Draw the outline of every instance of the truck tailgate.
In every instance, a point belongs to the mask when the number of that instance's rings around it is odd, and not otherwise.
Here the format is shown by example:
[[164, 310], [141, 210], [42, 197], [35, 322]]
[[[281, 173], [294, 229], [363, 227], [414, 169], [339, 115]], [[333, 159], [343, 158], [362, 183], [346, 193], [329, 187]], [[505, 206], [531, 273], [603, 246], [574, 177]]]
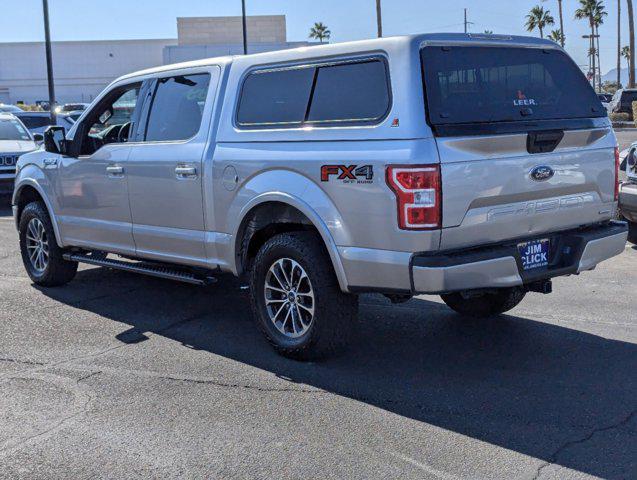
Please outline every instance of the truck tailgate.
[[[546, 232], [564, 230], [609, 219], [613, 216], [614, 200], [614, 157], [615, 139], [609, 127], [567, 131], [555, 150], [550, 153], [530, 154], [527, 150], [527, 134], [437, 138], [440, 157], [443, 189], [443, 229], [441, 239], [441, 250], [494, 243], [502, 240], [535, 236]], [[549, 166], [553, 174], [550, 178], [540, 180], [532, 178], [531, 172], [537, 166]]]

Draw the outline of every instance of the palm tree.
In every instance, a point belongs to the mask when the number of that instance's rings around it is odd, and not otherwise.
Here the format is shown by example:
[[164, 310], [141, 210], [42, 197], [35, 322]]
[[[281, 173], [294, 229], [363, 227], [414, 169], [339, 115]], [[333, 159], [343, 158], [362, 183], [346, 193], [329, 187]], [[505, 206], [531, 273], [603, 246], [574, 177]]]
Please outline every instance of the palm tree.
[[596, 34], [596, 49], [598, 72], [598, 84], [601, 89], [601, 70], [600, 47], [600, 39], [599, 28], [604, 22], [604, 18], [608, 15], [606, 11], [602, 0], [598, 0], [600, 1], [596, 1], [593, 10], [593, 17], [595, 26]]
[[544, 38], [543, 35], [544, 28], [548, 26], [554, 25], [554, 18], [550, 15], [550, 11], [548, 10], [545, 11], [543, 7], [538, 5], [533, 7], [530, 12], [526, 17], [527, 20], [525, 25], [527, 29], [527, 31], [531, 32], [537, 28], [539, 30], [541, 38]]
[[588, 20], [591, 29], [589, 55], [592, 67], [593, 79], [593, 88], [596, 88], [596, 73], [595, 42], [595, 33], [596, 29], [595, 24], [595, 16], [597, 4], [597, 0], [580, 0], [580, 8], [577, 9], [575, 13], [575, 19], [581, 20], [584, 19]]
[[629, 57], [629, 88], [635, 88], [635, 35], [634, 26], [633, 5], [632, 0], [627, 0], [627, 12], [629, 19], [630, 59]]
[[376, 0], [376, 4], [377, 24], [377, 35], [380, 39], [383, 36], [382, 31], [382, 23], [381, 4], [381, 0]]
[[316, 22], [310, 31], [309, 38], [317, 39], [321, 44], [325, 40], [329, 40], [331, 35], [331, 31], [321, 22]]
[[628, 46], [624, 46], [621, 50], [620, 55], [626, 60], [627, 64], [627, 68], [630, 69], [630, 60], [631, 56], [630, 47]]
[[[559, 20], [560, 26], [559, 30], [555, 30], [562, 33], [562, 34], [559, 40], [553, 40], [557, 43], [559, 43], [563, 48], [565, 45], [565, 37], [564, 33], [563, 10], [562, 0], [557, 0], [558, 2]], [[549, 0], [547, 0], [542, 0], [542, 2], [545, 2]]]
[[559, 44], [563, 44], [564, 40], [564, 36], [558, 28], [557, 30], [555, 30], [551, 31], [547, 38]]
[[565, 45], [565, 37], [564, 30], [563, 15], [562, 0], [558, 0], [559, 12], [560, 30], [561, 37], [560, 42], [562, 47], [566, 46]]

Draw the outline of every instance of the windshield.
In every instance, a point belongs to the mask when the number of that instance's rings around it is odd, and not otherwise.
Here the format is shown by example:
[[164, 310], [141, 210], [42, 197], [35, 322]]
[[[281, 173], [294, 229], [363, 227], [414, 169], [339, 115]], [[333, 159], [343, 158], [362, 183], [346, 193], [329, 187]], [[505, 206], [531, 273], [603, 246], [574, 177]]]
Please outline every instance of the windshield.
[[9, 120], [0, 120], [0, 141], [5, 140], [20, 140], [27, 141], [31, 140], [30, 134], [28, 132], [20, 122], [16, 119], [11, 119]]
[[569, 57], [560, 50], [552, 49], [501, 47], [432, 47], [424, 47], [421, 52], [429, 120], [432, 125], [569, 119], [599, 117], [605, 116], [606, 112], [584, 75]]

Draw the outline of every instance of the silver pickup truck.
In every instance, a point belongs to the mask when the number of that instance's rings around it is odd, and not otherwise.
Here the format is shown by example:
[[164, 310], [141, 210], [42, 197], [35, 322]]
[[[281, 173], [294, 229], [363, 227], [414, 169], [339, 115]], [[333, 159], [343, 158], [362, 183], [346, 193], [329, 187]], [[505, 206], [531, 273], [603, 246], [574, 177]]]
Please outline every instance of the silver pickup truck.
[[320, 46], [246, 56], [216, 58], [141, 71], [115, 80], [90, 106], [67, 133], [60, 126], [47, 129], [44, 150], [20, 157], [13, 202], [25, 267], [34, 283], [51, 287], [71, 281], [80, 262], [202, 284], [210, 283], [219, 270], [247, 278], [255, 321], [273, 346], [283, 355], [300, 359], [320, 358], [345, 345], [355, 323], [358, 293], [379, 292], [398, 303], [420, 293], [439, 294], [452, 309], [469, 316], [497, 315], [516, 306], [528, 292], [550, 293], [552, 277], [580, 273], [623, 251], [627, 236], [626, 223], [612, 221], [617, 210], [618, 180], [617, 143], [604, 109], [578, 67], [558, 45], [541, 39], [490, 35], [437, 34], [409, 36]]

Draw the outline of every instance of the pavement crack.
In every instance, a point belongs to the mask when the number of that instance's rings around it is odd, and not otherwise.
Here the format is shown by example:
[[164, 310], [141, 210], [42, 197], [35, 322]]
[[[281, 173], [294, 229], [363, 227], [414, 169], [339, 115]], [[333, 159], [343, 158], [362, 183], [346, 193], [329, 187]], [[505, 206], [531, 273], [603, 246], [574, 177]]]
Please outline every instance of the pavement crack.
[[161, 379], [189, 383], [207, 385], [211, 385], [222, 388], [252, 390], [262, 392], [282, 392], [305, 393], [313, 393], [322, 394], [328, 392], [318, 389], [309, 389], [285, 387], [263, 387], [251, 385], [247, 385], [238, 383], [230, 383], [207, 379], [196, 379], [184, 377], [166, 376], [160, 376]]
[[[51, 368], [71, 364], [78, 361], [96, 358], [111, 352], [131, 345], [136, 345], [133, 343], [121, 343], [121, 344], [113, 346], [91, 353], [66, 359], [53, 363], [36, 363], [36, 368], [28, 369], [3, 375], [0, 375], [0, 380], [22, 376], [35, 373], [40, 371], [44, 371]], [[173, 328], [198, 319], [206, 315], [204, 314], [196, 314], [172, 323], [163, 328], [150, 332], [152, 333], [161, 334]]]
[[12, 358], [2, 357], [0, 357], [0, 362], [4, 362], [21, 364], [30, 365], [41, 366], [45, 365], [45, 363], [33, 361], [16, 359]]
[[608, 426], [596, 428], [590, 431], [588, 434], [581, 438], [564, 442], [550, 455], [548, 460], [544, 461], [537, 469], [535, 474], [532, 478], [532, 480], [538, 480], [544, 469], [556, 462], [560, 454], [570, 447], [585, 443], [592, 439], [596, 434], [609, 431], [623, 426], [629, 423], [637, 414], [637, 410], [634, 410], [618, 422]]
[[[68, 423], [80, 416], [88, 412], [94, 399], [93, 395], [86, 391], [80, 393], [85, 397], [85, 401], [79, 407], [75, 412], [62, 418], [55, 422], [47, 428], [37, 433], [28, 436], [12, 444], [10, 444], [0, 449], [0, 454], [7, 454], [19, 449], [23, 446], [50, 435], [61, 429]], [[86, 380], [101, 373], [101, 371], [94, 371], [75, 380], [75, 385], [79, 386], [81, 382]]]

